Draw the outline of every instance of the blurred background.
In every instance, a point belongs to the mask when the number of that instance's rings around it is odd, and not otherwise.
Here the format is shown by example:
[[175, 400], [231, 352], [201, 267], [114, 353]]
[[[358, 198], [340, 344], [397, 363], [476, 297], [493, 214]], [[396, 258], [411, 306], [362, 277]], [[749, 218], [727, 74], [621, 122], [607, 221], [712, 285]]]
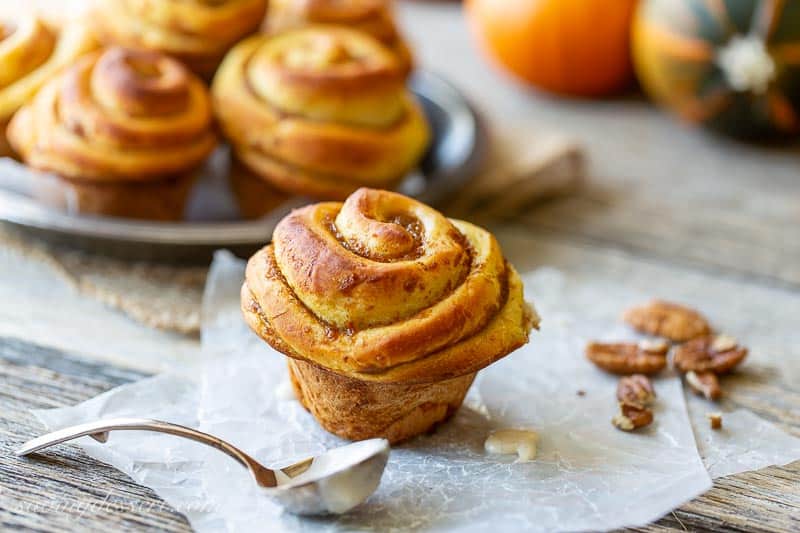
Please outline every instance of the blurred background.
[[[633, 70], [620, 69], [630, 56], [628, 36], [633, 23], [631, 7], [642, 9], [648, 4], [661, 10], [665, 27], [684, 20], [683, 29], [674, 30], [692, 44], [707, 38], [727, 41], [715, 33], [704, 2], [670, 0], [666, 2], [545, 0], [467, 1], [468, 9], [450, 2], [398, 2], [402, 28], [410, 38], [424, 66], [447, 76], [481, 108], [495, 129], [532, 137], [554, 132], [573, 138], [588, 154], [587, 182], [583, 189], [567, 198], [537, 206], [522, 215], [526, 229], [599, 241], [672, 261], [709, 265], [770, 278], [776, 283], [800, 284], [800, 240], [797, 229], [800, 217], [800, 150], [790, 134], [779, 140], [763, 135], [743, 141], [732, 136], [732, 129], [717, 132], [681, 119], [639, 89]], [[538, 81], [536, 85], [511, 72], [511, 68], [525, 76], [526, 60], [534, 70], [541, 63], [579, 79], [572, 86]], [[797, 3], [786, 2], [785, 39], [800, 32]], [[570, 94], [582, 78], [608, 87], [592, 97]], [[800, 94], [797, 82], [781, 81], [796, 107]], [[677, 76], [671, 91], [679, 94], [691, 80], [689, 75]], [[616, 58], [598, 62], [591, 52], [618, 53]], [[782, 80], [799, 75], [796, 65], [782, 69]], [[678, 38], [664, 45], [683, 51]], [[617, 69], [609, 82], [603, 68]], [[714, 70], [713, 58], [699, 61]], [[663, 58], [665, 71], [677, 68]], [[762, 2], [738, 2], [758, 8]], [[709, 90], [705, 81], [698, 94]], [[713, 28], [702, 34], [703, 24]], [[663, 9], [662, 4], [671, 4], [674, 9]], [[730, 6], [737, 2], [718, 2]]]

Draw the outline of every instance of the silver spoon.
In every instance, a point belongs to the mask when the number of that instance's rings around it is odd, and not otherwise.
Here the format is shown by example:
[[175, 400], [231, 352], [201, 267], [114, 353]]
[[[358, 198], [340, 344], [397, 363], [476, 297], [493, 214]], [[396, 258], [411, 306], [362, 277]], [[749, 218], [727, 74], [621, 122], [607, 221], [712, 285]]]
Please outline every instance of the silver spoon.
[[321, 455], [309, 458], [276, 470], [269, 469], [236, 447], [214, 436], [183, 426], [156, 420], [135, 418], [115, 418], [86, 423], [62, 429], [30, 440], [15, 452], [19, 456], [24, 456], [54, 445], [87, 435], [102, 443], [107, 442], [109, 431], [122, 430], [136, 430], [160, 432], [190, 439], [213, 447], [227, 454], [249, 470], [256, 483], [265, 490], [265, 494], [278, 502], [289, 512], [302, 515], [335, 514], [344, 513], [366, 500], [376, 490], [388, 459], [390, 449], [387, 439], [369, 439], [329, 450]]

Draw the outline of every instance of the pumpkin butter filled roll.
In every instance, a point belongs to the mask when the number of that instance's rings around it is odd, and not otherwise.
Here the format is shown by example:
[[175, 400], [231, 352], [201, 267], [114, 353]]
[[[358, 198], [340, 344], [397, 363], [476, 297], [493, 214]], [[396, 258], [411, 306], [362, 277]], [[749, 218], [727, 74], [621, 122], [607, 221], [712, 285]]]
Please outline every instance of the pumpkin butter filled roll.
[[6, 140], [6, 128], [12, 116], [42, 85], [79, 56], [97, 47], [96, 41], [85, 27], [77, 22], [59, 30], [48, 25], [36, 16], [18, 16], [12, 20], [0, 20], [0, 157], [11, 155], [11, 150]]
[[93, 14], [94, 30], [105, 44], [125, 46], [162, 52], [178, 58], [204, 79], [210, 79], [226, 52], [237, 42], [259, 28], [267, 8], [267, 0], [96, 0]]
[[312, 24], [331, 24], [345, 26], [370, 34], [394, 52], [404, 72], [408, 73], [412, 67], [412, 57], [409, 47], [398, 31], [390, 0], [270, 0], [267, 21], [267, 30], [272, 33], [276, 33]]
[[212, 131], [210, 98], [202, 82], [177, 61], [159, 53], [113, 47], [87, 55], [44, 86], [32, 101], [17, 113], [9, 126], [8, 135], [13, 148], [29, 166], [56, 176], [41, 175], [33, 190], [42, 201], [77, 212], [136, 218], [167, 220], [181, 219], [186, 198], [197, 169], [215, 147], [216, 141]]
[[457, 411], [477, 372], [526, 343], [530, 329], [538, 324], [538, 317], [523, 299], [523, 285], [515, 269], [506, 261], [493, 234], [471, 224], [447, 218], [426, 205], [397, 193], [361, 188], [342, 203], [321, 203], [293, 211], [276, 226], [272, 242], [249, 259], [241, 295], [242, 312], [250, 328], [277, 350], [288, 356], [289, 374], [298, 398], [326, 430], [352, 440], [382, 436], [396, 443], [429, 430]]
[[429, 130], [419, 105], [404, 85], [404, 76], [393, 53], [369, 35], [351, 29], [328, 26], [314, 26], [270, 36], [252, 37], [237, 45], [224, 60], [214, 80], [212, 91], [216, 115], [224, 134], [230, 142], [241, 172], [233, 172], [232, 182], [244, 214], [257, 217], [274, 205], [275, 195], [281, 193], [304, 195], [324, 199], [343, 199], [361, 186], [391, 188], [418, 162], [428, 144]]

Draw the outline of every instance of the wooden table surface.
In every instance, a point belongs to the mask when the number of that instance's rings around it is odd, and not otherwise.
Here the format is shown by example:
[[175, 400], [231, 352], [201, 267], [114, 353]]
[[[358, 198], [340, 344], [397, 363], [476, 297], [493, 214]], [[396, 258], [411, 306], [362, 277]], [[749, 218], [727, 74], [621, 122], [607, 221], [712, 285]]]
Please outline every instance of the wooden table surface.
[[[589, 184], [576, 195], [542, 205], [504, 226], [502, 241], [513, 256], [520, 247], [536, 247], [536, 258], [521, 268], [550, 265], [619, 283], [652, 281], [655, 293], [712, 294], [731, 305], [727, 323], [760, 331], [748, 371], [731, 379], [731, 404], [748, 409], [800, 437], [800, 240], [800, 151], [797, 146], [769, 147], [740, 144], [685, 128], [637, 96], [599, 102], [556, 99], [530, 91], [492, 70], [478, 56], [468, 36], [457, 4], [409, 2], [400, 6], [402, 21], [424, 65], [449, 77], [483, 110], [495, 128], [504, 128], [523, 123], [572, 136], [585, 146], [590, 159]], [[142, 375], [114, 366], [88, 361], [8, 337], [0, 340], [0, 527], [21, 526], [45, 531], [88, 530], [188, 529], [186, 521], [149, 490], [138, 486], [113, 469], [84, 456], [76, 447], [66, 447], [43, 462], [22, 463], [9, 453], [15, 445], [41, 430], [27, 410], [72, 404]], [[784, 467], [774, 467], [718, 479], [710, 491], [643, 530], [800, 531], [800, 461]]]

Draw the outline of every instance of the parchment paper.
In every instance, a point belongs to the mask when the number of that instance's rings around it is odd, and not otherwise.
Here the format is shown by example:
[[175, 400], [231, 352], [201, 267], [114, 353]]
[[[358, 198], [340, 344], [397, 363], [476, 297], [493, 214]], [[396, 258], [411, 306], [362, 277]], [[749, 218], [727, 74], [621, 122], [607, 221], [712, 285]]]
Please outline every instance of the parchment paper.
[[756, 470], [772, 465], [782, 465], [800, 458], [800, 439], [790, 435], [770, 422], [745, 409], [738, 409], [723, 413], [723, 426], [721, 430], [712, 430], [706, 417], [708, 412], [719, 412], [720, 409], [699, 398], [690, 398], [689, 403], [690, 419], [694, 429], [698, 448], [709, 474], [714, 478], [721, 477], [745, 471]]
[[[609, 422], [615, 411], [615, 380], [583, 361], [582, 348], [588, 338], [618, 338], [632, 335], [616, 321], [620, 309], [604, 288], [573, 284], [559, 270], [541, 269], [525, 277], [526, 295], [535, 301], [544, 319], [542, 331], [533, 335], [531, 344], [482, 372], [457, 417], [434, 433], [394, 448], [379, 490], [366, 504], [346, 516], [318, 519], [292, 517], [261, 496], [242, 468], [219, 453], [168, 436], [118, 433], [103, 446], [88, 439], [79, 442], [90, 455], [116, 466], [141, 483], [151, 487], [186, 516], [198, 531], [313, 531], [414, 529], [483, 531], [496, 530], [598, 530], [646, 524], [710, 488], [711, 482], [697, 450], [679, 379], [671, 375], [656, 381], [658, 400], [655, 425], [642, 433], [630, 434], [615, 430]], [[313, 454], [343, 442], [321, 430], [297, 402], [286, 395], [286, 372], [284, 359], [249, 332], [239, 316], [238, 291], [243, 275], [243, 263], [222, 252], [213, 264], [205, 297], [203, 343], [206, 360], [195, 372], [196, 380], [164, 376], [121, 387], [75, 407], [36, 413], [50, 429], [93, 418], [128, 415], [151, 416], [192, 425], [232, 441], [267, 464], [274, 465]], [[747, 433], [746, 441], [740, 437], [739, 422], [754, 426], [740, 414], [725, 420], [729, 431], [709, 436], [698, 429], [707, 423], [700, 408], [696, 429], [712, 473], [721, 475], [800, 457], [799, 441], [773, 427]], [[530, 427], [541, 433], [539, 456], [534, 463], [516, 463], [512, 457], [484, 455], [483, 441], [490, 430], [510, 426]], [[778, 431], [785, 447], [765, 445]]]

